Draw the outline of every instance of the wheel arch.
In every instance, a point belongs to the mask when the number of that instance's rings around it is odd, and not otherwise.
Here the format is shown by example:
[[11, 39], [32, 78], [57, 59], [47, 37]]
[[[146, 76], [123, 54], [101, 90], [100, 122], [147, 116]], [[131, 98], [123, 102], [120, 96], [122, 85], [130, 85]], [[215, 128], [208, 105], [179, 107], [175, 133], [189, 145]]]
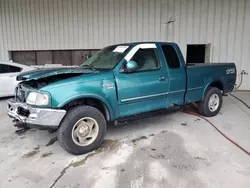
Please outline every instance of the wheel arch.
[[224, 92], [224, 87], [223, 82], [219, 80], [214, 80], [216, 81], [212, 81], [208, 83], [204, 89], [202, 97], [203, 100], [205, 95], [205, 94], [208, 88], [213, 87], [217, 88], [223, 92]]
[[100, 111], [101, 111], [107, 121], [113, 120], [114, 115], [113, 112], [113, 111], [107, 100], [99, 96], [95, 95], [78, 95], [80, 96], [75, 96], [71, 98], [66, 100], [58, 105], [59, 108], [66, 109], [66, 110], [75, 106], [82, 105], [88, 105], [96, 108]]

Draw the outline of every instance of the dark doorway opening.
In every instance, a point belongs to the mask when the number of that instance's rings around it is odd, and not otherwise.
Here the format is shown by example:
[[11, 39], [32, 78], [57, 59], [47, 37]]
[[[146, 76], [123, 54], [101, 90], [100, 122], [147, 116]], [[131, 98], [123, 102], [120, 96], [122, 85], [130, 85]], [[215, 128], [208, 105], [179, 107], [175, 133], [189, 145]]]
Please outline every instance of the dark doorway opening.
[[205, 63], [206, 59], [206, 49], [207, 45], [203, 44], [199, 45], [187, 45], [187, 52], [186, 61], [187, 65], [189, 63]]

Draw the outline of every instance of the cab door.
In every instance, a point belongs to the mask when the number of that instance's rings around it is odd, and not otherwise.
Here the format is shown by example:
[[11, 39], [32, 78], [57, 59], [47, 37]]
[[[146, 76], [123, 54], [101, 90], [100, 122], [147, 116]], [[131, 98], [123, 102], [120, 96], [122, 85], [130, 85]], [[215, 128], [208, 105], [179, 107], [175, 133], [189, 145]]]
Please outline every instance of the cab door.
[[162, 52], [165, 58], [165, 60], [169, 75], [169, 89], [167, 97], [167, 102], [168, 106], [177, 105], [181, 105], [185, 103], [185, 97], [187, 80], [184, 60], [180, 50], [176, 44], [165, 44], [161, 45]]
[[166, 98], [168, 90], [169, 85], [168, 81], [169, 77], [165, 70], [166, 68], [164, 64], [160, 59], [158, 55], [158, 51], [155, 45], [152, 45], [148, 47], [142, 47], [135, 49], [137, 50], [132, 49], [133, 55], [126, 55], [129, 56], [124, 63], [128, 62], [129, 60], [137, 62], [138, 68], [133, 72], [119, 71], [115, 76], [117, 87], [119, 112], [119, 116], [122, 117], [164, 108], [166, 108]]

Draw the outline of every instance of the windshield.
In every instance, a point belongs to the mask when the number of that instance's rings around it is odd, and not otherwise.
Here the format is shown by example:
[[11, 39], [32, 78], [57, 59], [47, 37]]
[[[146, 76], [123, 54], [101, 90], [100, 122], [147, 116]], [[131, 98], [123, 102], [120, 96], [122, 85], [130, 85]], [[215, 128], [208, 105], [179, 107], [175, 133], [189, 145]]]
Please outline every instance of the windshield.
[[115, 45], [113, 46], [109, 46], [103, 49], [95, 54], [89, 59], [82, 64], [81, 67], [91, 68], [94, 69], [112, 69], [119, 63], [129, 50], [130, 48], [130, 46], [124, 45]]

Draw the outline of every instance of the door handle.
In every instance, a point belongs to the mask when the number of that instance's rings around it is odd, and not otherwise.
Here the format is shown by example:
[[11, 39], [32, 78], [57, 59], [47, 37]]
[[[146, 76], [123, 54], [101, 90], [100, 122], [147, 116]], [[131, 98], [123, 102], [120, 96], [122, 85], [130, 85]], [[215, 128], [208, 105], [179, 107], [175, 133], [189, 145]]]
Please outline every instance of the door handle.
[[167, 81], [167, 78], [165, 76], [161, 76], [161, 78], [160, 76], [158, 80], [161, 81]]

